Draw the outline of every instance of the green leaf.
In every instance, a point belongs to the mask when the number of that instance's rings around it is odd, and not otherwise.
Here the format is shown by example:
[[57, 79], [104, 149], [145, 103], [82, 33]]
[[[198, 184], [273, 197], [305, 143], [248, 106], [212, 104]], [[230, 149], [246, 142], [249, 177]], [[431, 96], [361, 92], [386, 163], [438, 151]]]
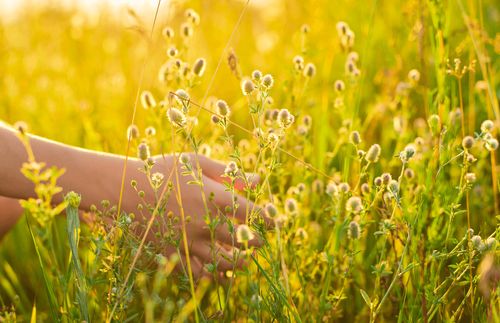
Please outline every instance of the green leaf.
[[368, 294], [362, 289], [360, 289], [361, 296], [362, 296], [366, 304], [371, 308], [371, 300]]

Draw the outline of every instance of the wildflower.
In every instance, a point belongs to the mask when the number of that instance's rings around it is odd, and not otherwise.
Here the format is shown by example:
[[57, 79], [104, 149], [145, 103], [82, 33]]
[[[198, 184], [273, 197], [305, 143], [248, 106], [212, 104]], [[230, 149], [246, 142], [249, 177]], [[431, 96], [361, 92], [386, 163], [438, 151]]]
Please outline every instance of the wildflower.
[[178, 55], [178, 51], [176, 47], [174, 46], [172, 46], [167, 49], [167, 56], [171, 58], [173, 58], [177, 56]]
[[484, 242], [485, 248], [488, 250], [495, 250], [495, 249], [497, 242], [495, 238], [493, 237], [488, 237]]
[[176, 108], [170, 107], [167, 111], [167, 117], [171, 123], [175, 126], [182, 127], [184, 127], [186, 123], [186, 118], [183, 112]]
[[302, 228], [298, 228], [296, 232], [295, 231], [295, 235], [299, 240], [300, 242], [305, 241], [308, 239], [308, 234], [306, 230]]
[[27, 133], [28, 129], [28, 128], [27, 124], [23, 121], [17, 121], [13, 126], [19, 133], [23, 135]]
[[190, 97], [188, 93], [183, 89], [177, 89], [175, 93], [175, 98], [178, 103], [184, 106], [188, 104], [190, 99]]
[[273, 86], [274, 80], [272, 76], [273, 75], [267, 74], [263, 76], [261, 84], [267, 89], [269, 89]]
[[410, 168], [406, 168], [404, 172], [404, 176], [409, 180], [413, 179], [415, 176], [415, 172]]
[[349, 234], [352, 239], [358, 239], [360, 235], [360, 228], [359, 224], [355, 221], [351, 221], [349, 225]]
[[484, 244], [480, 236], [478, 235], [474, 235], [473, 237], [472, 235], [471, 241], [473, 246], [476, 250], [480, 251], [484, 250]]
[[312, 191], [317, 194], [322, 194], [324, 189], [324, 186], [323, 181], [319, 180], [321, 179], [317, 179], [312, 182]]
[[305, 115], [302, 120], [302, 122], [306, 127], [310, 128], [312, 124], [312, 117], [308, 115]]
[[146, 136], [151, 137], [155, 136], [156, 134], [156, 129], [154, 127], [150, 126], [146, 128], [145, 131]]
[[335, 90], [339, 93], [343, 92], [345, 89], [345, 83], [341, 80], [337, 80], [336, 82], [335, 80], [334, 86]]
[[237, 172], [238, 172], [238, 168], [237, 164], [233, 161], [230, 161], [226, 166], [224, 172], [225, 175], [231, 177], [235, 177]]
[[337, 21], [336, 28], [339, 36], [344, 36], [349, 28], [348, 24], [342, 21], [339, 21], [338, 23]]
[[367, 195], [370, 194], [370, 187], [367, 183], [363, 183], [361, 186], [361, 192], [363, 195]]
[[316, 68], [314, 64], [313, 63], [309, 63], [305, 66], [304, 71], [304, 76], [308, 78], [312, 78], [316, 73]]
[[189, 155], [185, 153], [181, 153], [179, 156], [179, 161], [182, 165], [186, 165], [190, 163], [190, 157]]
[[187, 9], [185, 13], [186, 18], [194, 25], [198, 25], [200, 22], [200, 17], [198, 13], [195, 10], [191, 9]]
[[265, 214], [270, 218], [274, 218], [278, 215], [278, 211], [275, 205], [271, 203], [267, 203], [264, 208]]
[[481, 131], [484, 133], [493, 131], [494, 125], [493, 121], [489, 120], [486, 120], [482, 122], [481, 127]]
[[363, 207], [361, 198], [356, 196], [353, 196], [348, 199], [346, 203], [346, 210], [350, 213], [352, 213], [357, 214], [363, 210]]
[[193, 34], [193, 29], [191, 25], [186, 23], [183, 23], [180, 28], [181, 30], [181, 35], [186, 38], [188, 38], [192, 36]]
[[255, 86], [253, 82], [249, 79], [244, 79], [241, 85], [241, 90], [242, 88], [243, 95], [247, 96], [251, 94], [255, 89]]
[[271, 144], [277, 143], [279, 140], [279, 136], [275, 133], [269, 133], [267, 137], [267, 141]]
[[475, 142], [474, 138], [471, 136], [465, 136], [462, 141], [462, 145], [465, 150], [468, 150], [472, 148]]
[[470, 184], [475, 182], [476, 181], [476, 177], [475, 173], [466, 173], [464, 177], [464, 178], [466, 182], [466, 183]]
[[207, 144], [205, 143], [203, 144], [201, 144], [199, 148], [199, 152], [203, 155], [210, 157], [212, 148]]
[[217, 113], [223, 117], [229, 117], [230, 113], [230, 109], [226, 101], [222, 100], [217, 100], [216, 104], [217, 112]]
[[409, 71], [408, 75], [408, 79], [414, 84], [419, 82], [420, 78], [420, 72], [418, 70], [414, 69], [413, 69]]
[[395, 195], [398, 193], [399, 189], [399, 183], [395, 180], [391, 180], [387, 186], [389, 191]]
[[440, 132], [441, 128], [441, 123], [440, 118], [438, 115], [434, 114], [428, 118], [428, 124], [431, 131], [433, 135], [437, 135]]
[[204, 58], [198, 58], [195, 62], [193, 66], [193, 72], [196, 76], [201, 77], [204, 73], [206, 66], [206, 62]]
[[138, 145], [138, 156], [142, 161], [146, 161], [150, 156], [150, 153], [148, 145], [144, 142], [143, 142]]
[[365, 156], [366, 161], [370, 163], [376, 163], [379, 159], [381, 153], [381, 149], [380, 145], [376, 144], [373, 144], [368, 150]]
[[350, 185], [348, 183], [344, 182], [343, 182], [339, 184], [338, 187], [340, 191], [340, 192], [345, 193], [349, 192], [350, 188]]
[[139, 130], [137, 126], [135, 125], [130, 125], [127, 129], [127, 137], [129, 140], [136, 139], [139, 137]]
[[302, 56], [298, 55], [293, 58], [293, 60], [294, 66], [297, 71], [302, 71], [304, 68], [304, 60]]
[[487, 140], [485, 144], [485, 148], [489, 151], [494, 151], [498, 148], [499, 144], [498, 140], [494, 138], [491, 138]]
[[298, 209], [297, 201], [293, 198], [288, 198], [285, 202], [285, 209], [288, 214], [292, 214], [293, 215], [297, 213]]
[[163, 182], [164, 178], [164, 176], [163, 174], [159, 172], [156, 172], [151, 175], [151, 182], [153, 186], [153, 187], [157, 188], [160, 187]]
[[289, 127], [294, 121], [295, 118], [294, 117], [287, 109], [281, 109], [278, 114], [277, 120], [280, 127], [285, 129]]
[[361, 142], [361, 138], [359, 132], [357, 131], [352, 131], [349, 137], [350, 141], [354, 146], [358, 146]]
[[414, 155], [416, 151], [416, 149], [414, 145], [412, 144], [410, 144], [405, 147], [405, 148], [399, 155], [400, 158], [403, 163], [407, 163]]
[[144, 109], [149, 109], [154, 107], [155, 105], [156, 107], [156, 102], [151, 92], [147, 91], [142, 91], [140, 99], [141, 99], [141, 103]]
[[167, 39], [171, 39], [173, 38], [175, 34], [173, 29], [169, 27], [165, 27], [162, 31], [162, 35]]
[[392, 179], [392, 177], [390, 173], [383, 173], [381, 176], [382, 182], [384, 185], [388, 185], [389, 183]]
[[326, 194], [333, 197], [338, 195], [339, 193], [338, 186], [333, 182], [329, 182], [327, 185], [326, 190]]
[[238, 244], [239, 243], [246, 243], [251, 240], [255, 237], [253, 233], [249, 227], [247, 225], [243, 224], [241, 225], [239, 225], [236, 231], [236, 236]]
[[261, 80], [262, 76], [262, 72], [259, 70], [254, 70], [252, 73], [252, 80], [256, 82], [257, 83]]

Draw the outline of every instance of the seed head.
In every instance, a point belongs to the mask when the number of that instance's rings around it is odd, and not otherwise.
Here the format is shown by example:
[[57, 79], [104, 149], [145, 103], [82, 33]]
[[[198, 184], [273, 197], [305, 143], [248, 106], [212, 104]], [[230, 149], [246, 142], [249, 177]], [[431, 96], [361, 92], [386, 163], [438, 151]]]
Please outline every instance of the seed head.
[[177, 56], [178, 55], [178, 51], [176, 47], [174, 46], [172, 46], [167, 49], [167, 56], [171, 58], [173, 58]]
[[465, 150], [470, 150], [473, 146], [475, 142], [474, 138], [471, 136], [465, 136], [462, 141], [462, 145]]
[[441, 123], [440, 118], [438, 115], [434, 114], [430, 116], [428, 120], [428, 124], [431, 131], [434, 136], [438, 134], [440, 134], [439, 133], [441, 129]]
[[184, 127], [186, 123], [186, 117], [183, 112], [176, 108], [172, 107], [167, 110], [167, 117], [170, 122], [175, 126], [180, 127]]
[[309, 115], [305, 115], [302, 120], [302, 122], [306, 127], [310, 128], [312, 124], [312, 117]]
[[193, 72], [196, 76], [201, 77], [204, 73], [206, 66], [206, 62], [204, 58], [198, 58], [195, 62], [193, 66]]
[[270, 218], [274, 218], [278, 215], [278, 211], [275, 205], [271, 203], [267, 203], [264, 208], [265, 214]]
[[293, 198], [288, 198], [285, 202], [285, 209], [287, 213], [292, 215], [296, 214], [298, 210], [298, 206], [297, 201]]
[[390, 173], [383, 173], [381, 176], [382, 182], [384, 185], [388, 185], [389, 183], [392, 179], [392, 177]]
[[181, 153], [179, 156], [179, 160], [180, 164], [185, 165], [189, 164], [190, 162], [190, 157], [189, 155], [185, 153]]
[[129, 140], [136, 139], [138, 138], [140, 134], [139, 135], [139, 130], [137, 126], [135, 125], [130, 125], [127, 129], [127, 137]]
[[369, 195], [370, 193], [370, 187], [367, 183], [363, 183], [361, 186], [361, 193], [364, 195]]
[[415, 176], [415, 172], [410, 168], [406, 168], [404, 172], [404, 176], [409, 180], [413, 179]]
[[411, 81], [409, 82], [418, 83], [420, 79], [420, 72], [418, 70], [414, 69], [411, 69], [408, 74], [408, 79]]
[[145, 131], [146, 136], [151, 137], [155, 136], [156, 134], [156, 129], [154, 127], [150, 126], [146, 128]]
[[177, 89], [175, 93], [176, 95], [174, 96], [177, 102], [183, 106], [187, 105], [189, 103], [190, 97], [188, 93], [183, 89]]
[[143, 142], [138, 145], [138, 156], [142, 161], [146, 161], [150, 156], [150, 151], [148, 145], [144, 142]]
[[313, 63], [309, 63], [305, 66], [304, 71], [304, 76], [308, 78], [312, 78], [316, 73], [316, 68], [314, 64]]
[[277, 119], [277, 121], [280, 127], [284, 129], [288, 128], [294, 121], [295, 118], [294, 117], [288, 110], [289, 109], [281, 109], [278, 114]]
[[476, 177], [475, 173], [470, 172], [465, 174], [464, 178], [466, 182], [466, 183], [471, 184], [475, 182], [476, 181]]
[[165, 27], [162, 32], [162, 35], [167, 39], [171, 39], [173, 38], [175, 34], [173, 29], [169, 27]]
[[234, 161], [230, 161], [226, 166], [224, 171], [225, 175], [231, 177], [235, 177], [238, 171], [238, 167], [236, 163]]
[[344, 182], [343, 182], [338, 185], [338, 187], [340, 192], [344, 193], [344, 194], [349, 192], [350, 188], [350, 185], [348, 183]]
[[204, 143], [200, 145], [199, 150], [201, 154], [205, 156], [210, 157], [211, 153], [211, 148], [208, 144]]
[[351, 221], [349, 225], [349, 234], [352, 239], [358, 239], [360, 235], [360, 228], [359, 224], [355, 221]]
[[304, 60], [302, 56], [298, 55], [293, 58], [294, 68], [298, 71], [302, 71], [304, 68]]
[[249, 79], [246, 79], [242, 82], [241, 87], [243, 95], [247, 96], [251, 94], [255, 89], [255, 86], [253, 82]]
[[337, 21], [336, 28], [339, 36], [344, 36], [347, 32], [349, 29], [349, 28], [348, 24], [342, 21], [339, 21], [338, 23]]
[[360, 197], [354, 196], [348, 199], [346, 203], [346, 210], [350, 213], [356, 214], [360, 213], [363, 209], [362, 201]]
[[414, 145], [412, 144], [410, 144], [405, 147], [405, 148], [399, 155], [400, 158], [403, 163], [407, 163], [414, 155], [416, 153], [416, 149]]
[[236, 231], [236, 236], [238, 244], [239, 243], [246, 243], [251, 240], [255, 238], [254, 234], [248, 226], [244, 224], [240, 225], [239, 225]]
[[322, 194], [324, 189], [324, 182], [319, 179], [317, 179], [312, 182], [312, 191], [317, 194]]
[[21, 135], [25, 135], [28, 131], [28, 125], [23, 121], [17, 121], [13, 126]]
[[389, 191], [394, 194], [394, 195], [398, 193], [399, 189], [399, 185], [398, 181], [394, 180], [391, 180], [387, 186]]
[[495, 250], [496, 244], [497, 244], [497, 240], [493, 237], [489, 237], [484, 241], [484, 245], [487, 250]]
[[339, 190], [337, 185], [333, 182], [329, 182], [327, 185], [326, 190], [326, 194], [332, 197], [334, 197], [338, 195], [339, 194]]
[[183, 23], [180, 28], [181, 30], [181, 34], [183, 37], [188, 38], [192, 36], [194, 31], [191, 25], [187, 23]]
[[382, 177], [379, 176], [374, 179], [374, 184], [376, 187], [380, 187], [383, 183]]
[[353, 145], [357, 146], [361, 143], [361, 139], [360, 135], [358, 131], [352, 131], [349, 137], [350, 141]]
[[498, 140], [494, 138], [491, 138], [487, 140], [485, 144], [485, 148], [489, 151], [494, 151], [498, 148], [499, 144]]
[[345, 83], [341, 80], [336, 80], [334, 86], [335, 90], [339, 93], [343, 92], [345, 89]]
[[308, 34], [310, 31], [310, 26], [307, 24], [305, 24], [301, 26], [301, 32], [304, 34]]
[[262, 72], [259, 70], [254, 70], [252, 73], [252, 80], [257, 83], [259, 83], [262, 77]]
[[473, 237], [472, 235], [471, 241], [473, 246], [476, 250], [480, 251], [484, 250], [484, 244], [481, 237], [478, 235], [474, 235]]
[[185, 13], [185, 15], [189, 22], [190, 22], [194, 25], [198, 25], [200, 22], [200, 17], [198, 13], [195, 10], [191, 9], [187, 9]]
[[274, 81], [272, 75], [268, 74], [267, 74], [263, 76], [261, 84], [267, 89], [270, 89], [273, 85]]
[[381, 149], [380, 145], [376, 144], [373, 144], [368, 150], [365, 156], [366, 161], [372, 163], [376, 163], [379, 159], [381, 153]]
[[141, 94], [141, 103], [144, 109], [148, 109], [152, 108], [156, 106], [156, 102], [151, 92], [147, 91], [143, 91]]
[[493, 130], [494, 126], [494, 122], [490, 120], [486, 120], [482, 122], [481, 126], [481, 130], [483, 133], [490, 132]]
[[216, 105], [217, 113], [223, 117], [229, 117], [230, 113], [230, 109], [226, 101], [219, 99], [218, 101], [217, 99]]
[[164, 176], [163, 174], [159, 172], [156, 172], [151, 175], [151, 181], [154, 187], [156, 188], [160, 187], [163, 182], [164, 178]]

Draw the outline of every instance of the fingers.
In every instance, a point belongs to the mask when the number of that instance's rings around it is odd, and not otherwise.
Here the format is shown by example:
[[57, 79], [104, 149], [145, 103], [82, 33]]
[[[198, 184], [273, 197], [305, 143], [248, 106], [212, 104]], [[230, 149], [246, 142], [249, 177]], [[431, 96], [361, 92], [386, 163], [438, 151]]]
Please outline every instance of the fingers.
[[234, 255], [230, 252], [219, 246], [214, 246], [215, 250], [212, 250], [211, 246], [207, 244], [202, 243], [198, 243], [192, 247], [192, 251], [195, 256], [199, 258], [202, 262], [207, 263], [211, 263], [215, 260], [216, 265], [218, 271], [224, 271], [232, 270], [236, 267], [241, 267], [244, 263], [243, 257], [239, 257], [235, 263]]
[[[237, 242], [236, 238], [235, 233], [231, 234], [229, 229], [229, 225], [226, 223], [221, 223], [216, 227], [215, 232], [215, 237], [218, 242], [232, 247], [241, 248], [245, 246], [242, 244]], [[256, 237], [248, 242], [248, 246], [253, 247], [261, 247], [263, 243], [262, 244], [262, 240]], [[236, 224], [234, 227], [234, 232], [236, 232], [238, 226]]]
[[[239, 221], [245, 223], [247, 219], [247, 215], [261, 213], [261, 209], [252, 202], [248, 200], [242, 196], [237, 194], [234, 195], [227, 191], [225, 191], [224, 186], [216, 182], [212, 179], [205, 176], [204, 181], [206, 185], [205, 187], [208, 191], [209, 194], [212, 193], [214, 194], [214, 201], [224, 213], [227, 206], [236, 207], [233, 214]], [[234, 197], [235, 201], [232, 201]]]
[[[204, 174], [214, 180], [220, 183], [229, 182], [229, 178], [224, 176], [224, 172], [226, 165], [222, 163], [198, 154], [193, 158], [197, 158]], [[246, 173], [245, 175], [251, 187], [255, 187], [259, 182], [260, 178], [257, 174], [251, 173]], [[236, 180], [235, 185], [236, 189], [240, 190], [244, 189], [246, 184], [244, 180], [239, 176]]]

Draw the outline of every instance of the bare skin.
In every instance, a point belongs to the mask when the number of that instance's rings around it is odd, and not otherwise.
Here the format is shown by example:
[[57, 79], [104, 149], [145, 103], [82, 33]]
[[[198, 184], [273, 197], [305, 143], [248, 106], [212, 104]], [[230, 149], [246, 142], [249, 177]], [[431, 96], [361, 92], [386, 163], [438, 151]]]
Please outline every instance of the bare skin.
[[[92, 205], [99, 205], [102, 199], [108, 199], [112, 205], [118, 205], [125, 156], [117, 155], [82, 149], [66, 145], [35, 136], [29, 135], [29, 140], [36, 160], [47, 165], [65, 169], [65, 173], [58, 181], [58, 186], [63, 187], [63, 192], [55, 196], [54, 203], [60, 203], [67, 192], [72, 191], [78, 192], [82, 197], [80, 207], [82, 211], [89, 211]], [[28, 158], [26, 151], [15, 130], [0, 122], [0, 237], [9, 231], [21, 216], [22, 210], [18, 200], [34, 197], [34, 186], [20, 172], [22, 165]], [[194, 274], [198, 276], [204, 275], [203, 264], [212, 261], [211, 243], [209, 231], [202, 216], [206, 213], [200, 186], [187, 184], [193, 178], [178, 174], [180, 191], [171, 192], [166, 209], [179, 215], [180, 207], [175, 195], [179, 192], [186, 216], [191, 216], [192, 221], [187, 224], [187, 234], [189, 242]], [[215, 202], [208, 205], [213, 214], [232, 204], [231, 194], [225, 191], [223, 174], [225, 165], [200, 155], [196, 156], [191, 153], [190, 157], [194, 165], [197, 157], [203, 174], [203, 190], [206, 197], [213, 193]], [[142, 202], [137, 193], [130, 185], [132, 179], [137, 181], [139, 189], [144, 190], [146, 202], [153, 203], [153, 192], [148, 183], [146, 176], [139, 169], [143, 167], [143, 161], [129, 157], [122, 202], [122, 210], [126, 212], [137, 212], [137, 205]], [[156, 157], [152, 172], [161, 172], [167, 178], [176, 163], [173, 155]], [[238, 194], [237, 199], [240, 206], [236, 211], [235, 220], [245, 223], [247, 205], [251, 210], [254, 204]], [[217, 244], [230, 245], [234, 242], [226, 226], [218, 226], [216, 233]], [[217, 260], [220, 270], [228, 270], [233, 266], [226, 258], [229, 254], [223, 249], [217, 249]], [[250, 245], [259, 246], [259, 241], [255, 239], [250, 241]], [[149, 218], [136, 218], [145, 225]], [[176, 175], [172, 177], [174, 188], [177, 188]], [[251, 180], [254, 184], [259, 181], [255, 175]], [[175, 250], [163, 250], [168, 255]], [[236, 185], [243, 186], [242, 181]]]

